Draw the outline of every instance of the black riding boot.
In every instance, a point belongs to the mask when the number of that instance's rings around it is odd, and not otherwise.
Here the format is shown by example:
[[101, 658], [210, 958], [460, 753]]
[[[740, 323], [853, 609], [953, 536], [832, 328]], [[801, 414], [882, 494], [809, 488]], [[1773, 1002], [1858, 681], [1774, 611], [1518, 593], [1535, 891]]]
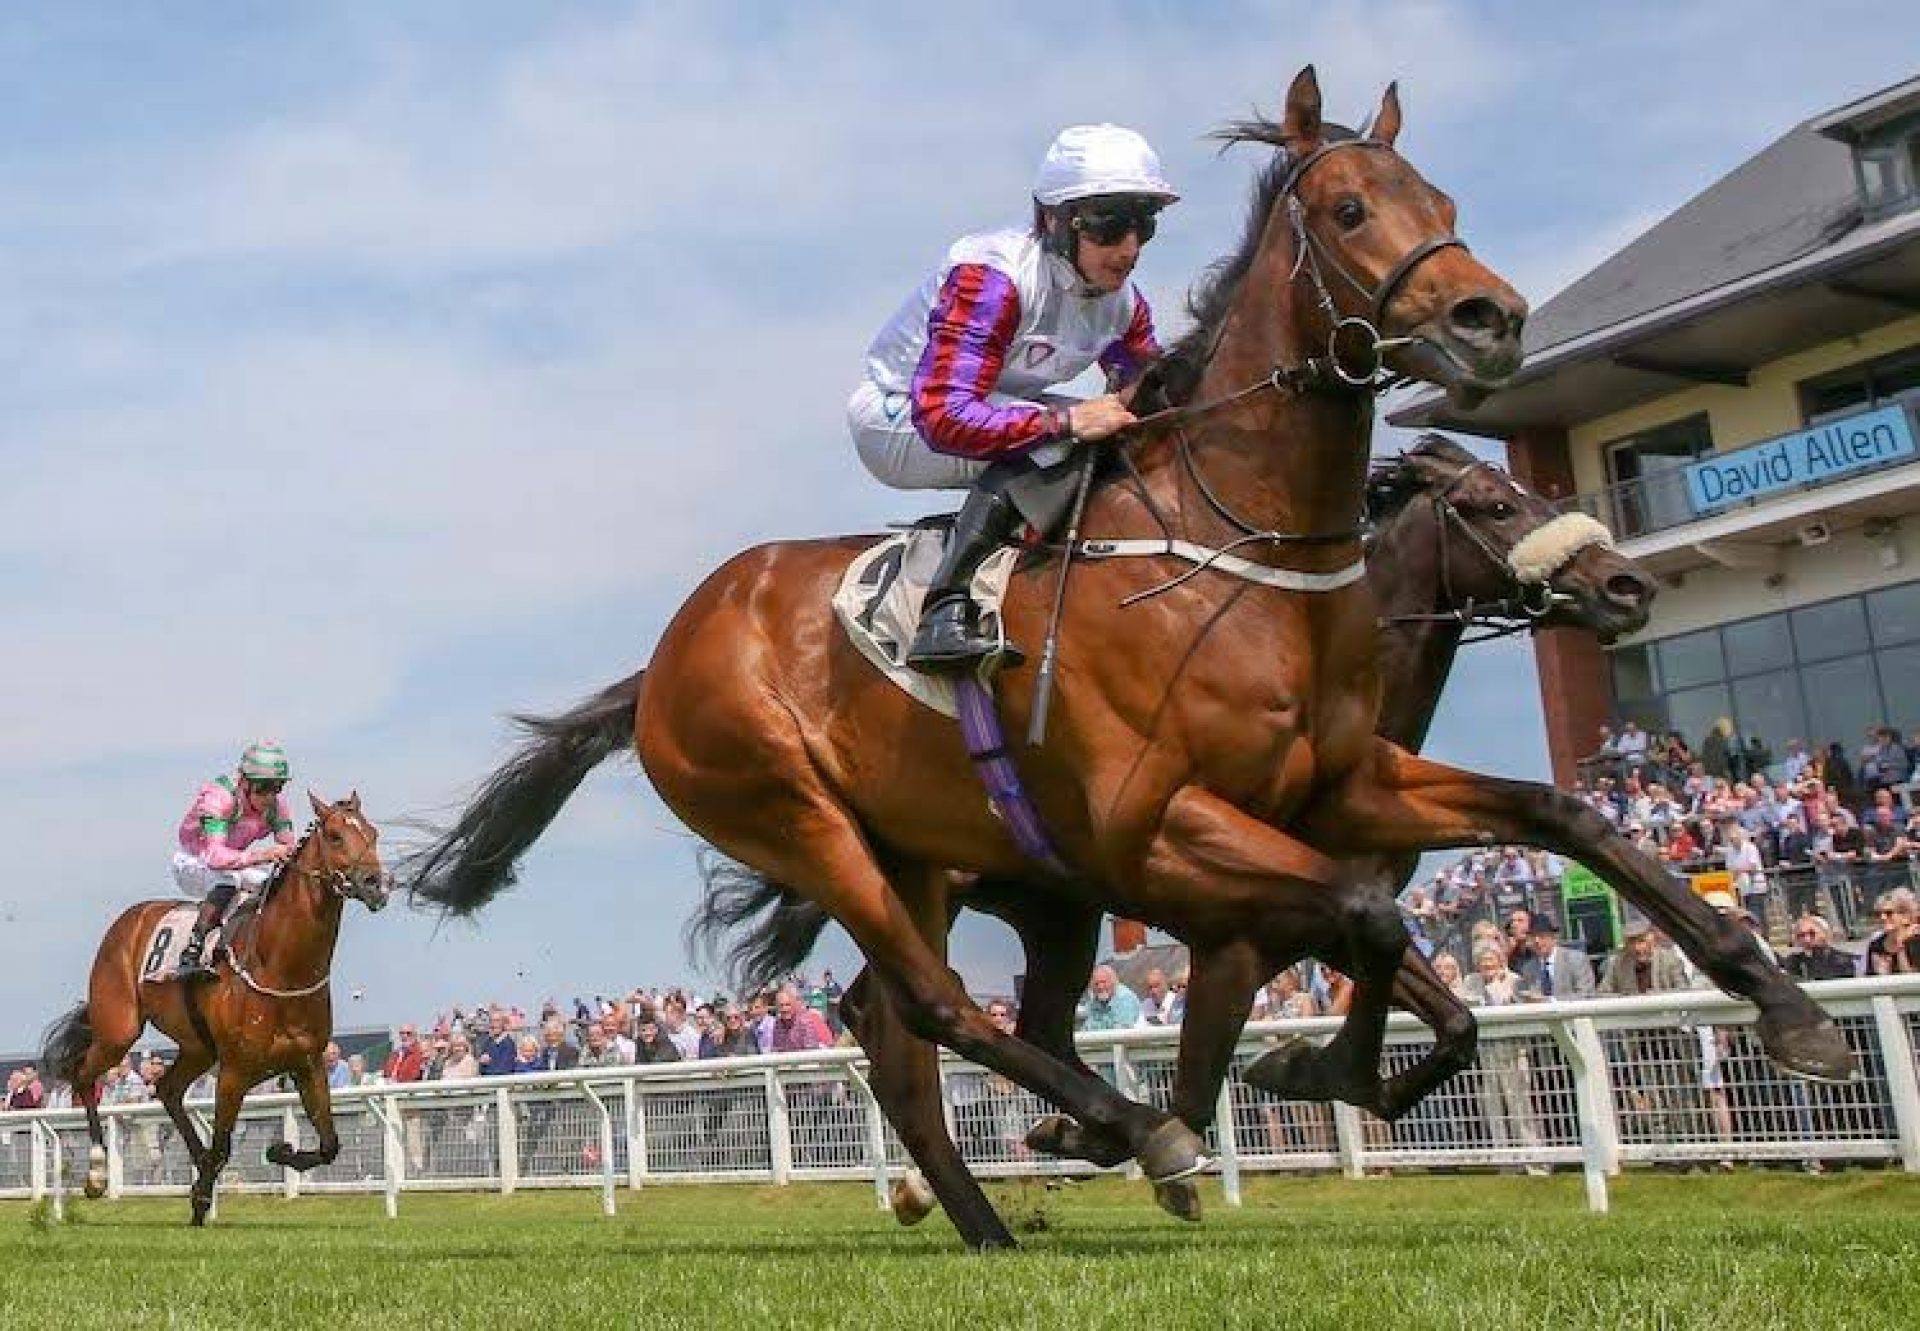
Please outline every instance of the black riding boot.
[[232, 895], [231, 889], [222, 894], [217, 888], [200, 906], [187, 943], [182, 949], [176, 974], [178, 978], [191, 982], [215, 978], [215, 971], [202, 959], [207, 934], [218, 924]]
[[1024, 662], [1024, 654], [1011, 644], [981, 633], [978, 608], [970, 596], [970, 583], [979, 566], [1000, 547], [1012, 541], [1022, 518], [1017, 506], [1005, 494], [977, 486], [970, 491], [956, 519], [943, 559], [933, 578], [905, 664], [928, 675], [972, 671], [984, 659], [1003, 650], [1002, 664], [1010, 669]]

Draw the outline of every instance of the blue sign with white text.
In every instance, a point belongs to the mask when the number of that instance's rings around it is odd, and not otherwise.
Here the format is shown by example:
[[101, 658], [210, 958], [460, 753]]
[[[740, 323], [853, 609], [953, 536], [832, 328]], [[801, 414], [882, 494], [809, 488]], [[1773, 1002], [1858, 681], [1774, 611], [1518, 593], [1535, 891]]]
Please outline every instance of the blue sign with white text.
[[1890, 406], [1813, 427], [1724, 454], [1709, 455], [1685, 467], [1689, 500], [1694, 514], [1700, 515], [1771, 493], [1803, 487], [1917, 454], [1916, 442], [1904, 408]]

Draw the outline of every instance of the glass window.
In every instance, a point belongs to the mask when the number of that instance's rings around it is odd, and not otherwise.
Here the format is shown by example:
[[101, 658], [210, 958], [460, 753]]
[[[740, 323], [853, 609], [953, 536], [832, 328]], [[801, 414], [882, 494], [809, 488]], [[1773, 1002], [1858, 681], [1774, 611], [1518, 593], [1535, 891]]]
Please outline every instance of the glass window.
[[1920, 400], [1920, 356], [1909, 350], [1855, 365], [1799, 385], [1804, 420], [1809, 425], [1820, 424], [1876, 406]]
[[1786, 615], [1778, 614], [1724, 626], [1723, 634], [1728, 674], [1736, 676], [1777, 669], [1793, 661], [1792, 644]]
[[1661, 678], [1668, 689], [1681, 688], [1724, 679], [1726, 674], [1722, 656], [1718, 630], [1708, 630], [1665, 639], [1657, 643]]
[[1655, 656], [1651, 647], [1644, 645], [1620, 647], [1611, 653], [1614, 694], [1615, 698], [1622, 701], [1645, 699], [1659, 692], [1655, 669]]
[[1838, 741], [1850, 756], [1857, 753], [1868, 727], [1883, 723], [1882, 707], [1871, 658], [1861, 656], [1804, 667], [1801, 672], [1807, 712], [1807, 737], [1811, 745], [1823, 748], [1831, 741]]
[[1606, 446], [1607, 465], [1614, 496], [1614, 521], [1618, 534], [1630, 536], [1663, 529], [1693, 519], [1682, 469], [1692, 460], [1712, 450], [1710, 419], [1704, 413], [1656, 427]]
[[1778, 763], [1786, 753], [1788, 740], [1805, 739], [1806, 723], [1797, 674], [1790, 669], [1735, 680], [1732, 686], [1734, 714], [1743, 745], [1757, 738], [1766, 750], [1766, 766]]
[[1705, 737], [1720, 718], [1730, 716], [1732, 711], [1728, 690], [1723, 684], [1708, 687], [1682, 690], [1670, 693], [1667, 698], [1668, 728], [1679, 732], [1698, 757]]
[[1865, 652], [1869, 648], [1863, 602], [1854, 596], [1799, 609], [1792, 612], [1793, 635], [1798, 649], [1798, 657], [1802, 662]]
[[1888, 724], [1897, 727], [1903, 736], [1909, 736], [1920, 727], [1920, 645], [1910, 645], [1876, 653], [1882, 687], [1884, 691], [1884, 718]]
[[1867, 596], [1867, 609], [1874, 642], [1881, 646], [1920, 640], [1920, 582], [1873, 592]]

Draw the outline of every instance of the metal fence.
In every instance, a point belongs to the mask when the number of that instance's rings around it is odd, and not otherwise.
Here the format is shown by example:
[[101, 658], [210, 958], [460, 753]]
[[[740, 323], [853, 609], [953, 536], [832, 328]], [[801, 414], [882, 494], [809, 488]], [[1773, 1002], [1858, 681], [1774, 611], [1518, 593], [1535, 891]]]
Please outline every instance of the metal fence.
[[[1477, 1063], [1393, 1125], [1346, 1106], [1280, 1102], [1241, 1083], [1238, 1068], [1277, 1038], [1326, 1039], [1339, 1023], [1327, 1018], [1253, 1025], [1237, 1055], [1211, 1137], [1227, 1202], [1238, 1205], [1243, 1171], [1345, 1171], [1431, 1167], [1584, 1168], [1591, 1206], [1606, 1208], [1606, 1179], [1626, 1165], [1821, 1164], [1873, 1160], [1920, 1173], [1919, 976], [1810, 985], [1859, 1055], [1862, 1077], [1845, 1087], [1799, 1082], [1769, 1063], [1751, 1035], [1752, 1009], [1710, 990], [1484, 1010]], [[835, 1051], [342, 1090], [332, 1096], [343, 1148], [335, 1163], [304, 1176], [263, 1161], [270, 1143], [310, 1132], [291, 1095], [262, 1093], [247, 1100], [222, 1190], [382, 1194], [390, 1216], [406, 1191], [598, 1187], [610, 1215], [620, 1189], [679, 1182], [871, 1179], [884, 1207], [888, 1178], [908, 1163], [869, 1092], [860, 1050]], [[977, 1173], [1001, 1176], [1087, 1170], [1087, 1166], [1032, 1157], [1021, 1141], [1042, 1103], [992, 1073], [952, 1061], [941, 1067], [948, 1124]], [[0, 1198], [48, 1198], [58, 1209], [87, 1164], [83, 1115], [64, 1109], [0, 1114]], [[107, 1108], [110, 1196], [183, 1194], [192, 1176], [184, 1147], [157, 1104]], [[1177, 1031], [1153, 1028], [1083, 1035], [1082, 1053], [1126, 1093], [1165, 1106], [1172, 1085]], [[1389, 1030], [1386, 1070], [1407, 1067], [1429, 1044], [1424, 1028], [1398, 1015]], [[188, 1102], [204, 1128], [210, 1104]]]

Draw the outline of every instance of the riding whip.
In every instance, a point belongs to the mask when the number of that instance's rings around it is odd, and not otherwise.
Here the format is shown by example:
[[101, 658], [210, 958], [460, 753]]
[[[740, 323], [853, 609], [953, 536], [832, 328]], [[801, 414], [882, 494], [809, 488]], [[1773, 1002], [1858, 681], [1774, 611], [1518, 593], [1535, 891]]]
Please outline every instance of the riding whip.
[[1038, 671], [1027, 733], [1027, 742], [1036, 748], [1044, 743], [1053, 682], [1057, 663], [1057, 652], [1067, 580], [1080, 539], [1080, 528], [1096, 462], [1096, 447], [1086, 446], [1083, 451], [1050, 622]]

